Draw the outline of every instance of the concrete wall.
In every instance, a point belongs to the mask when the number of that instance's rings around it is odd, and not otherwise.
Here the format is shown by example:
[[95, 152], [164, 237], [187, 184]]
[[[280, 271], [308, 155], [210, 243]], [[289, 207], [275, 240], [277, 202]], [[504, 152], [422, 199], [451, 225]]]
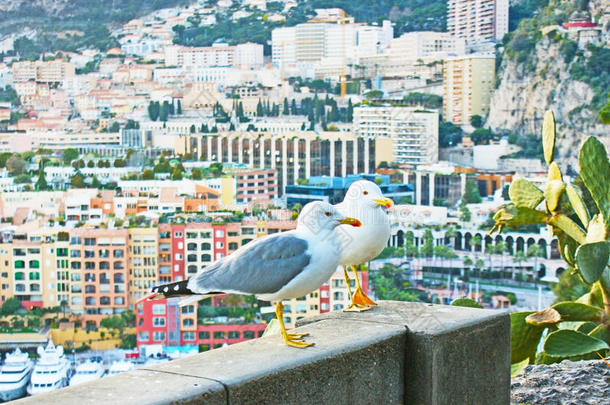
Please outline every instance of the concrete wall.
[[510, 323], [508, 314], [486, 310], [404, 302], [381, 302], [378, 307], [363, 313], [334, 312], [302, 320], [298, 331], [311, 334], [305, 340], [316, 342], [315, 346], [305, 349], [286, 347], [279, 336], [270, 336], [214, 350], [157, 366], [146, 367], [124, 374], [18, 401], [14, 404], [111, 404], [231, 404], [254, 403], [277, 404], [319, 403], [338, 404], [370, 403], [385, 404], [508, 404], [510, 391]]

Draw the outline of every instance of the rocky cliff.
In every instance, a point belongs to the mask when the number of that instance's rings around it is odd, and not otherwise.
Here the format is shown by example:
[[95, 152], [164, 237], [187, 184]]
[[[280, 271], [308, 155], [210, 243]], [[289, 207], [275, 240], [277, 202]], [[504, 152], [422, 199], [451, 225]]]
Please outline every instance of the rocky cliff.
[[[580, 50], [575, 58], [566, 63], [562, 45], [566, 41], [558, 40], [560, 34], [564, 39], [566, 34], [561, 34], [549, 27], [543, 27], [541, 37], [536, 43], [535, 47], [529, 52], [526, 60], [519, 61], [516, 57], [510, 57], [505, 51], [498, 75], [499, 85], [492, 97], [487, 123], [492, 130], [499, 132], [511, 132], [523, 135], [529, 133], [540, 134], [544, 112], [549, 109], [553, 110], [556, 118], [558, 135], [558, 159], [576, 169], [576, 157], [581, 140], [588, 135], [597, 135], [610, 147], [610, 128], [601, 124], [598, 115], [598, 107], [591, 105], [596, 91], [588, 84], [575, 79], [571, 71], [572, 63], [586, 63], [592, 52]], [[593, 0], [590, 4], [592, 9], [596, 9], [598, 5]]]

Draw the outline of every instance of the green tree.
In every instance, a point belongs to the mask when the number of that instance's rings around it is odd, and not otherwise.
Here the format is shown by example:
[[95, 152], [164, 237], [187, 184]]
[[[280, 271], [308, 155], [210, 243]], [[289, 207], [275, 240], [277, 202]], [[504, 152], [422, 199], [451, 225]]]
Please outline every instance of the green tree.
[[72, 148], [68, 148], [63, 151], [63, 160], [64, 164], [70, 164], [71, 162], [79, 157], [79, 153], [78, 150]]
[[556, 297], [555, 302], [556, 303], [567, 301], [574, 301], [588, 293], [591, 288], [582, 279], [578, 273], [568, 269], [559, 276], [559, 282], [552, 287], [552, 290]]
[[8, 298], [2, 305], [0, 312], [4, 315], [11, 315], [17, 313], [22, 307], [21, 302], [16, 298]]
[[174, 168], [174, 169], [171, 175], [171, 180], [182, 180], [183, 176], [182, 175], [182, 170], [181, 172], [178, 168]]
[[208, 170], [213, 176], [218, 177], [222, 175], [223, 173], [223, 164], [219, 162], [213, 162], [215, 163], [211, 163], [208, 169]]
[[16, 155], [13, 155], [8, 159], [6, 163], [6, 167], [10, 173], [11, 176], [17, 176], [24, 173], [26, 165], [26, 161], [20, 157]]
[[434, 240], [432, 231], [430, 229], [426, 229], [424, 232], [423, 239], [424, 242], [421, 251], [422, 256], [427, 257], [432, 257], [434, 253]]
[[155, 175], [153, 171], [154, 170], [146, 169], [142, 172], [142, 180], [154, 180], [155, 176]]
[[93, 176], [91, 182], [91, 188], [100, 189], [102, 186], [101, 182], [99, 180], [96, 176]]
[[44, 168], [45, 160], [41, 158], [38, 176], [38, 178], [35, 185], [35, 190], [40, 191], [47, 190], [49, 187], [47, 182], [45, 178], [45, 173]]
[[351, 97], [348, 101], [347, 113], [346, 120], [348, 122], [353, 122], [353, 107], [351, 99]]
[[201, 170], [196, 168], [192, 170], [191, 174], [191, 178], [194, 180], [202, 180], [203, 176]]
[[126, 161], [120, 158], [115, 159], [115, 160], [113, 164], [115, 168], [122, 168], [126, 166]]
[[181, 101], [179, 98], [177, 101], [176, 114], [178, 115], [182, 115], [182, 108]]
[[93, 160], [89, 160], [87, 163], [87, 167], [90, 168], [94, 168], [95, 166], [95, 162], [94, 164]]
[[18, 175], [13, 178], [13, 182], [16, 184], [22, 184], [31, 183], [31, 178], [27, 173], [23, 173], [23, 174]]
[[78, 173], [73, 176], [72, 177], [70, 183], [73, 189], [74, 188], [84, 188], [85, 186], [84, 177], [80, 174]]
[[519, 268], [520, 274], [519, 272], [520, 277], [520, 281], [524, 279], [523, 274], [524, 272], [522, 267], [522, 263], [527, 259], [525, 254], [524, 252], [519, 250], [520, 251], [517, 251], [513, 257], [513, 261]]
[[470, 121], [471, 125], [475, 128], [481, 128], [483, 125], [483, 117], [479, 115], [475, 114], [476, 115], [472, 115]]
[[160, 112], [160, 106], [159, 102], [151, 101], [148, 107], [148, 111], [149, 117], [151, 121], [155, 121], [159, 118]]
[[462, 203], [459, 207], [460, 214], [459, 216], [459, 220], [463, 222], [470, 222], [472, 218], [472, 215], [466, 204], [462, 202]]
[[167, 100], [165, 101], [164, 101], [160, 108], [159, 116], [159, 120], [165, 123], [168, 119], [170, 112], [169, 102]]
[[481, 203], [482, 199], [480, 194], [475, 180], [467, 179], [465, 187], [465, 192], [463, 197], [463, 201], [468, 204], [477, 203]]

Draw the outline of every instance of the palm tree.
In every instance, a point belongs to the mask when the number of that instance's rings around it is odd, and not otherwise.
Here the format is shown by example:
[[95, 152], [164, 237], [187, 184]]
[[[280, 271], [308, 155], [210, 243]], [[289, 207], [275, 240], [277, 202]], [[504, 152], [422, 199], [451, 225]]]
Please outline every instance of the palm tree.
[[501, 270], [502, 278], [504, 278], [504, 253], [506, 252], [507, 248], [506, 243], [502, 241], [498, 241], [495, 246], [495, 253], [501, 255]]
[[477, 234], [472, 238], [471, 243], [475, 248], [475, 252], [476, 251], [481, 248], [482, 243], [482, 239], [480, 234]]
[[478, 271], [478, 277], [480, 277], [481, 270], [484, 266], [484, 262], [483, 259], [479, 258], [478, 257], [474, 264], [474, 266]]
[[520, 274], [521, 276], [520, 278], [522, 281], [523, 277], [523, 270], [521, 266], [521, 263], [526, 260], [526, 257], [523, 251], [517, 251], [513, 258], [514, 263], [516, 263], [520, 269]]
[[455, 246], [455, 237], [457, 236], [457, 232], [454, 226], [449, 226], [445, 232], [445, 237], [450, 238], [450, 245], [453, 249]]
[[543, 253], [543, 249], [537, 244], [535, 243], [528, 247], [526, 255], [527, 258], [534, 258], [534, 268], [535, 272], [534, 276], [534, 280], [537, 284], [538, 274], [538, 270], [537, 261], [538, 257], [542, 257]]
[[[471, 257], [467, 256], [466, 255], [463, 259], [463, 264], [465, 268], [464, 270], [468, 271], [469, 273], [470, 268], [473, 264]], [[461, 273], [463, 273], [462, 276], [464, 276], [464, 272]]]

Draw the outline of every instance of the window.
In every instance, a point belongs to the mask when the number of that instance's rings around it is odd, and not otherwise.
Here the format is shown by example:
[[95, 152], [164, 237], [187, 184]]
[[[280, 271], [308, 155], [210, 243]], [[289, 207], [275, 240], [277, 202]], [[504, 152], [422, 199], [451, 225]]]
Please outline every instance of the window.
[[191, 331], [187, 332], [183, 332], [183, 340], [187, 341], [191, 341], [195, 340], [195, 333], [194, 331]]
[[96, 305], [96, 301], [95, 297], [86, 297], [85, 302], [86, 305], [90, 306], [94, 306]]
[[102, 296], [101, 298], [100, 296], [100, 305], [110, 305], [110, 298], [106, 296]]
[[15, 280], [25, 280], [25, 273], [23, 272], [16, 272], [15, 275]]
[[187, 246], [187, 250], [192, 251], [196, 251], [197, 249], [197, 244], [195, 243], [188, 243]]
[[238, 248], [238, 244], [236, 242], [232, 242], [230, 243], [229, 244], [229, 250], [237, 250]]
[[174, 235], [175, 238], [182, 238], [183, 234], [182, 232], [175, 232]]
[[200, 235], [201, 238], [205, 238], [207, 239], [211, 238], [211, 232], [201, 232]]
[[239, 339], [240, 337], [240, 332], [238, 331], [229, 331], [228, 334], [228, 338], [231, 339]]
[[40, 285], [38, 284], [30, 284], [30, 291], [33, 292], [39, 292], [40, 290]]
[[15, 287], [15, 291], [18, 292], [25, 292], [26, 289], [24, 284], [16, 284]]
[[99, 257], [102, 258], [109, 258], [110, 254], [110, 251], [107, 249], [103, 249], [99, 251]]
[[91, 270], [95, 269], [95, 262], [87, 261], [89, 262], [85, 262], [85, 269], [87, 270]]
[[106, 270], [110, 269], [110, 266], [108, 261], [103, 261], [99, 262], [99, 269], [102, 270]]
[[72, 260], [70, 267], [74, 270], [80, 270], [81, 268], [81, 262], [73, 261]]
[[195, 232], [187, 232], [186, 234], [186, 238], [192, 239], [197, 238], [197, 233]]
[[92, 285], [88, 285], [86, 286], [85, 287], [85, 293], [95, 294], [96, 292], [96, 287]]
[[197, 272], [197, 266], [193, 265], [189, 265], [187, 268], [187, 273], [192, 274], [196, 274]]
[[14, 268], [19, 269], [24, 269], [25, 267], [25, 261], [23, 260], [18, 260], [14, 262]]
[[216, 244], [216, 248], [219, 249], [225, 248], [224, 247], [224, 243], [219, 241], [217, 241]]
[[73, 258], [79, 258], [81, 257], [81, 253], [80, 250], [70, 250], [70, 257]]
[[211, 250], [211, 244], [209, 243], [202, 243], [201, 246], [201, 250]]
[[115, 261], [113, 264], [114, 271], [115, 270], [122, 270], [124, 269], [124, 265], [122, 261]]
[[197, 255], [195, 254], [191, 254], [187, 255], [187, 261], [190, 262], [196, 262], [197, 260]]
[[186, 305], [181, 308], [182, 314], [193, 314], [194, 312], [194, 305]]
[[77, 237], [75, 236], [70, 238], [70, 245], [80, 245], [81, 243], [81, 237]]
[[140, 331], [138, 335], [138, 340], [141, 341], [148, 341], [149, 339], [149, 333], [146, 331]]
[[214, 339], [224, 339], [225, 337], [225, 332], [221, 331], [217, 331], [213, 333]]
[[220, 230], [216, 230], [215, 235], [217, 237], [224, 237], [224, 231]]
[[201, 254], [201, 261], [206, 262], [210, 262], [211, 260], [211, 255], [207, 254], [203, 254], [202, 256]]
[[153, 340], [156, 341], [164, 341], [165, 339], [165, 332], [160, 331], [157, 331], [153, 332]]
[[256, 336], [255, 335], [254, 331], [244, 331], [243, 334], [243, 338], [248, 339], [252, 339]]
[[95, 246], [96, 243], [96, 239], [94, 238], [84, 238], [84, 245], [87, 246]]
[[38, 260], [30, 260], [29, 263], [28, 262], [30, 268], [34, 269], [38, 269], [40, 268], [40, 264]]
[[68, 255], [68, 249], [66, 248], [57, 248], [56, 253], [58, 257], [67, 257]]
[[[115, 297], [114, 300], [114, 305], [117, 305], [122, 306], [120, 305], [125, 305], [125, 298], [123, 297]], [[115, 292], [117, 292], [116, 290], [115, 288]]]
[[116, 258], [123, 258], [124, 256], [124, 251], [121, 249], [117, 249], [113, 250], [113, 257]]
[[193, 327], [194, 325], [194, 320], [189, 318], [185, 319], [184, 319], [182, 323], [183, 327]]
[[203, 340], [204, 339], [209, 339], [210, 337], [210, 333], [207, 331], [199, 331], [198, 336], [199, 334], [199, 339]]
[[158, 315], [165, 314], [165, 305], [163, 304], [153, 304], [152, 309], [153, 314]]
[[158, 327], [162, 327], [166, 325], [166, 318], [164, 317], [153, 317], [153, 326]]

